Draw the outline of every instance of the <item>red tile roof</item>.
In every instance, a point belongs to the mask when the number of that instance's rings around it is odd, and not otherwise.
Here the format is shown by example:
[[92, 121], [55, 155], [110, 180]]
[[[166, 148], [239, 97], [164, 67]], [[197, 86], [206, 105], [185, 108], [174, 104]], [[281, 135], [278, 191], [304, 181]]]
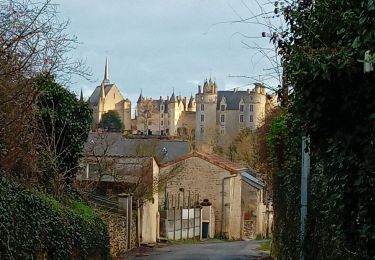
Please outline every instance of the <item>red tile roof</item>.
[[248, 169], [242, 165], [231, 161], [219, 156], [219, 155], [214, 154], [210, 154], [198, 152], [193, 152], [186, 155], [180, 157], [176, 159], [163, 164], [160, 164], [160, 168], [163, 168], [176, 163], [180, 162], [189, 158], [196, 157], [207, 161], [228, 171], [232, 174], [236, 174], [242, 171], [244, 171]]

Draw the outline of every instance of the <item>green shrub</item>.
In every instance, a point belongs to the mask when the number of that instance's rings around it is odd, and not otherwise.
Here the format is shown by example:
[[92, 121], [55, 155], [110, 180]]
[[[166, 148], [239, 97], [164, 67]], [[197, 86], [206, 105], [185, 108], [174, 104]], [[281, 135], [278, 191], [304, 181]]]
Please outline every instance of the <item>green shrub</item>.
[[109, 259], [109, 242], [107, 226], [93, 210], [81, 201], [69, 200], [63, 203], [49, 195], [30, 191], [20, 190], [13, 184], [3, 178], [0, 181], [0, 259], [33, 259], [45, 256], [49, 259], [86, 259], [90, 258]]

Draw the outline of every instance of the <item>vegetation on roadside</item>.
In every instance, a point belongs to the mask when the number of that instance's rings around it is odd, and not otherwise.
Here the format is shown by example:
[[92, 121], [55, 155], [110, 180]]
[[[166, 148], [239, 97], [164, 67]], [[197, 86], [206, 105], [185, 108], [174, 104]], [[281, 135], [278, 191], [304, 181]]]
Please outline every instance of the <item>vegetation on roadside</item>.
[[271, 240], [268, 240], [261, 242], [258, 248], [257, 249], [261, 251], [270, 252], [271, 248], [271, 242], [272, 244]]
[[[273, 197], [274, 213], [273, 254], [279, 259], [298, 259], [302, 249], [305, 259], [371, 259], [375, 254], [375, 235], [375, 216], [373, 212], [375, 205], [375, 181], [373, 177], [375, 170], [375, 104], [374, 71], [364, 73], [363, 57], [368, 50], [372, 55], [375, 51], [375, 2], [366, 0], [296, 1], [275, 1], [275, 14], [284, 17], [287, 24], [287, 30], [273, 33], [271, 37], [283, 59], [284, 76], [283, 89], [289, 88], [286, 105], [282, 115], [274, 120], [268, 134], [269, 160], [275, 170], [273, 174]], [[300, 242], [300, 200], [301, 140], [302, 136], [310, 136], [311, 172], [309, 182], [308, 209], [305, 241]]]
[[109, 243], [107, 226], [82, 199], [73, 184], [83, 146], [91, 125], [91, 111], [86, 103], [79, 101], [76, 96], [59, 83], [69, 79], [73, 74], [88, 75], [80, 61], [72, 60], [68, 52], [74, 48], [77, 40], [66, 33], [68, 23], [60, 19], [55, 5], [48, 0], [38, 2], [30, 0], [22, 0], [6, 1], [0, 0], [0, 220], [0, 259], [109, 259]]

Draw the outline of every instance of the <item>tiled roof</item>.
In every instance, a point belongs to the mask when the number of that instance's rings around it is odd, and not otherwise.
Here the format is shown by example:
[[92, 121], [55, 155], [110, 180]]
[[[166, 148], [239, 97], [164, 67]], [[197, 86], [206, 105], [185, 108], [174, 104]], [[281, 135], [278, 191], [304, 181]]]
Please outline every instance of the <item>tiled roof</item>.
[[240, 172], [245, 171], [248, 169], [241, 164], [235, 163], [217, 155], [198, 152], [194, 152], [189, 154], [180, 157], [174, 160], [170, 161], [166, 163], [163, 163], [159, 166], [162, 168], [193, 157], [197, 157], [207, 161], [228, 171], [232, 174], [236, 174]]

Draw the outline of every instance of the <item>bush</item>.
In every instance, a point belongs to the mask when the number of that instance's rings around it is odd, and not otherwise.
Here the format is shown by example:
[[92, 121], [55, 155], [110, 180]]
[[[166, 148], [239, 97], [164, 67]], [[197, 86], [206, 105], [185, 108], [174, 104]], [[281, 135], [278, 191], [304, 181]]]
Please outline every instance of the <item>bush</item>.
[[82, 201], [67, 199], [64, 203], [57, 200], [50, 195], [39, 193], [34, 191], [20, 190], [12, 183], [1, 177], [0, 182], [0, 259], [33, 259], [37, 258], [58, 259], [109, 259], [109, 242], [107, 226], [93, 210]]

